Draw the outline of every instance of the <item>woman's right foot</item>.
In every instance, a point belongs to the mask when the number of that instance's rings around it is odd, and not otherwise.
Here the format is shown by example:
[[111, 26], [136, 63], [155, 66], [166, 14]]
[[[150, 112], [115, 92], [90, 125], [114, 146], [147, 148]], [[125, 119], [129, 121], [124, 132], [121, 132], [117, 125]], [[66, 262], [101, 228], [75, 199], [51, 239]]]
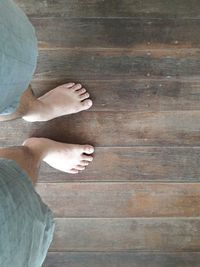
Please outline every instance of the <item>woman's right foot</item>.
[[93, 160], [93, 156], [91, 155], [94, 151], [94, 147], [89, 145], [85, 145], [67, 144], [58, 142], [45, 138], [37, 138], [33, 137], [26, 140], [23, 145], [29, 148], [35, 156], [42, 160], [52, 167], [61, 171], [74, 174], [78, 173], [80, 171], [84, 170], [87, 165]]
[[21, 117], [25, 120], [30, 122], [43, 121], [47, 121], [61, 116], [76, 113], [85, 110], [89, 109], [92, 105], [92, 100], [87, 98], [89, 98], [89, 94], [84, 87], [83, 89], [81, 84], [69, 83], [59, 86], [38, 98], [34, 98], [29, 101], [29, 104], [25, 114]]

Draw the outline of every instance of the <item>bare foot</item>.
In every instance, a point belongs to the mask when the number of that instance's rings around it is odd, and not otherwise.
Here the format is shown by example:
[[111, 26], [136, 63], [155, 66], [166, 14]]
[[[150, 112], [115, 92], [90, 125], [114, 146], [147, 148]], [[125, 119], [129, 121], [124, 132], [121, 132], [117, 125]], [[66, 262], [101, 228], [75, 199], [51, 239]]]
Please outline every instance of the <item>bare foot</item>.
[[27, 147], [32, 151], [34, 155], [48, 164], [54, 168], [64, 172], [75, 174], [85, 169], [86, 166], [93, 160], [93, 156], [91, 155], [94, 151], [94, 147], [89, 145], [84, 145], [66, 144], [58, 142], [45, 138], [33, 138], [29, 138], [22, 144]]
[[61, 116], [79, 112], [85, 110], [89, 109], [92, 105], [92, 100], [89, 99], [89, 94], [84, 87], [83, 89], [81, 84], [67, 83], [68, 84], [61, 85], [50, 91], [41, 97], [30, 103], [27, 113], [23, 117], [23, 119], [30, 122], [41, 121], [47, 121]]

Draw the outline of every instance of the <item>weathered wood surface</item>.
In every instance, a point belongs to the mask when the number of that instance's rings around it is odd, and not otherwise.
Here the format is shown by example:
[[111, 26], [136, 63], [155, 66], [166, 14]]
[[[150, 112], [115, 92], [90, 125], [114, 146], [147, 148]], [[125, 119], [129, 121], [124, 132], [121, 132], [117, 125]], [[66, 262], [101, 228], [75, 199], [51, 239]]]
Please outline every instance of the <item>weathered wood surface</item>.
[[97, 219], [93, 218], [76, 219], [72, 218], [65, 218], [61, 219], [56, 219], [56, 229], [54, 239], [50, 248], [50, 251], [128, 251], [144, 250], [149, 251], [199, 251], [200, 243], [199, 235], [200, 227], [200, 219], [198, 218], [193, 219], [189, 218], [161, 218], [151, 219], [145, 218], [109, 219], [101, 218]]
[[103, 267], [101, 266], [108, 267], [163, 267], [196, 267], [200, 267], [200, 253], [184, 252], [168, 253], [142, 252], [95, 252], [91, 253], [85, 252], [62, 252], [58, 253], [54, 252], [50, 252], [47, 257], [46, 261], [43, 267], [52, 267], [56, 266], [63, 267]]
[[189, 253], [200, 249], [199, 233], [200, 229], [200, 183], [200, 107], [199, 103], [200, 51], [199, 22], [200, 0], [146, 0], [142, 1], [132, 0], [111, 0], [107, 1], [97, 0], [25, 0], [16, 0], [26, 12], [35, 26], [39, 42], [39, 55], [38, 66], [32, 83], [36, 95], [41, 95], [59, 84], [69, 81], [80, 81], [89, 91], [94, 102], [94, 106], [90, 111], [58, 119], [45, 123], [30, 124], [21, 120], [1, 124], [0, 139], [1, 146], [18, 145], [28, 136], [47, 137], [58, 141], [84, 144], [90, 143], [96, 146], [94, 162], [83, 172], [76, 176], [61, 173], [43, 164], [37, 189], [46, 203], [52, 208], [56, 218], [56, 230], [51, 250], [44, 266], [49, 267], [103, 267], [181, 267], [200, 267], [200, 253]]
[[183, 145], [200, 145], [200, 111], [180, 112], [176, 112], [145, 113], [123, 112], [87, 112], [76, 115], [51, 121], [43, 125], [39, 123], [34, 126], [32, 134], [41, 137], [48, 137], [54, 140], [66, 142], [71, 142], [90, 143], [97, 146], [116, 146], [161, 145], [165, 146], [172, 145], [182, 146]]
[[72, 50], [40, 51], [37, 70], [36, 69], [35, 79], [40, 80], [52, 79], [57, 80], [61, 79], [82, 80], [111, 80], [115, 79], [123, 81], [129, 79], [136, 79], [153, 77], [151, 78], [180, 78], [189, 79], [194, 78], [199, 79], [200, 73], [200, 50], [196, 49], [188, 50], [181, 49], [177, 50], [176, 49], [166, 50], [151, 50], [151, 55], [149, 55], [147, 51], [141, 50], [115, 50], [117, 51], [109, 50], [97, 50], [93, 51], [89, 50], [83, 51], [74, 49]]
[[181, 146], [185, 145], [190, 146], [200, 146], [200, 111], [170, 111], [168, 112], [111, 112], [86, 112], [73, 115], [67, 117], [63, 117], [44, 123], [38, 123], [32, 124], [20, 120], [7, 123], [1, 123], [0, 140], [1, 145], [3, 146], [11, 144], [21, 144], [27, 136], [44, 137], [63, 142], [73, 142], [83, 144], [90, 143], [96, 146], [153, 146], [173, 146], [171, 145]]
[[39, 47], [44, 49], [60, 47], [69, 48], [81, 47], [88, 48], [115, 48], [148, 49], [153, 47], [166, 48], [193, 48], [200, 47], [200, 37], [199, 32], [200, 24], [200, 20], [192, 19], [179, 20], [169, 19], [122, 19], [98, 19], [94, 18], [82, 19], [60, 18], [32, 18], [31, 20], [36, 29], [37, 36], [39, 41]]
[[93, 162], [88, 166], [84, 172], [80, 172], [77, 176], [59, 172], [44, 164], [41, 169], [39, 181], [42, 182], [53, 182], [57, 183], [62, 182], [66, 183], [70, 182], [87, 181], [131, 181], [153, 181], [176, 182], [176, 181], [183, 182], [200, 182], [200, 147], [161, 147], [163, 148], [155, 147], [122, 147], [118, 148], [112, 147], [97, 147], [95, 150], [95, 157]]
[[200, 216], [200, 184], [175, 184], [147, 183], [143, 184], [139, 183], [110, 183], [62, 183], [58, 184], [54, 183], [37, 184], [37, 190], [44, 200], [54, 212], [54, 216], [61, 218], [79, 217], [84, 218], [116, 218], [139, 217], [196, 217]]
[[157, 18], [164, 17], [170, 17], [174, 18], [181, 17], [185, 17], [200, 18], [200, 4], [198, 0], [170, 0], [166, 1], [156, 0], [145, 0], [141, 1], [133, 0], [111, 0], [107, 1], [97, 0], [75, 0], [34, 0], [36, 1], [28, 0], [15, 0], [24, 10], [28, 15], [39, 17], [45, 16], [52, 17], [52, 16], [61, 17], [63, 16], [72, 18], [75, 17], [143, 17], [153, 17]]
[[[83, 85], [89, 92], [94, 103], [93, 107], [89, 110], [96, 111], [133, 111], [137, 112], [150, 111], [197, 110], [200, 110], [200, 81], [190, 81], [190, 82], [178, 80], [173, 81], [169, 80], [141, 80], [133, 79], [131, 80], [109, 80], [105, 81], [97, 80], [83, 80]], [[53, 81], [32, 81], [32, 87], [37, 97], [40, 96], [52, 89], [71, 80], [65, 80]]]

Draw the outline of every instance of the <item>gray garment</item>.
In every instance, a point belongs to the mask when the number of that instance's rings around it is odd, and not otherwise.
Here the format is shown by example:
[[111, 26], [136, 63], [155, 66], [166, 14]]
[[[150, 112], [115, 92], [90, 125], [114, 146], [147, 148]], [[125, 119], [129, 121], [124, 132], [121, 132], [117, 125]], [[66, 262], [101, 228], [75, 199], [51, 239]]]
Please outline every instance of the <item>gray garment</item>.
[[16, 109], [19, 103], [19, 100], [23, 92], [28, 88], [36, 67], [38, 54], [37, 41], [35, 34], [35, 31], [33, 27], [26, 16], [18, 6], [11, 0], [0, 0], [0, 114], [5, 115], [13, 113]]
[[36, 192], [28, 175], [19, 167], [15, 161], [6, 159], [0, 159], [0, 267], [41, 267], [44, 260], [53, 237], [54, 228], [55, 226], [53, 216], [51, 211], [42, 201], [40, 197]]
[[[30, 178], [14, 161], [6, 159], [0, 159], [0, 267], [41, 267], [44, 260], [53, 237], [54, 228], [55, 226], [52, 212], [42, 201], [40, 197], [36, 192]], [[19, 104], [19, 100], [22, 94], [27, 88], [30, 82], [36, 67], [38, 52], [35, 31], [25, 14], [20, 10], [12, 0], [0, 0], [0, 115], [6, 115], [14, 112]]]

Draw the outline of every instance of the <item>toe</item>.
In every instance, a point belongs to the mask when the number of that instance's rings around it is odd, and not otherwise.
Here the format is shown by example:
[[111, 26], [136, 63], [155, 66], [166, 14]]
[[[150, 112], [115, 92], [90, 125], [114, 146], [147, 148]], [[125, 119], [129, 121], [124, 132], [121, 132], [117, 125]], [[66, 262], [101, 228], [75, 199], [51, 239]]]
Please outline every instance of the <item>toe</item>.
[[93, 104], [92, 100], [91, 99], [87, 99], [83, 101], [82, 102], [82, 106], [84, 110], [85, 108], [85, 110], [90, 108]]
[[77, 165], [75, 168], [76, 170], [81, 171], [85, 170], [85, 166]]
[[82, 155], [82, 160], [90, 162], [93, 161], [93, 157], [91, 156], [86, 155]]
[[80, 99], [83, 100], [87, 99], [88, 97], [89, 99], [89, 95], [90, 96], [88, 92], [87, 92], [84, 94], [80, 95]]
[[90, 154], [92, 154], [94, 151], [94, 147], [90, 145], [87, 145], [83, 146], [83, 153]]
[[81, 89], [76, 91], [77, 94], [80, 95], [84, 94], [86, 91], [86, 89], [84, 88]]
[[81, 166], [86, 166], [90, 163], [88, 161], [82, 160], [80, 163]]
[[73, 174], [78, 174], [79, 171], [75, 169], [71, 169], [68, 173]]
[[74, 83], [68, 83], [63, 85], [65, 86], [63, 87], [70, 88], [76, 84]]
[[75, 84], [71, 89], [74, 91], [78, 90], [82, 88], [82, 85], [80, 84]]

